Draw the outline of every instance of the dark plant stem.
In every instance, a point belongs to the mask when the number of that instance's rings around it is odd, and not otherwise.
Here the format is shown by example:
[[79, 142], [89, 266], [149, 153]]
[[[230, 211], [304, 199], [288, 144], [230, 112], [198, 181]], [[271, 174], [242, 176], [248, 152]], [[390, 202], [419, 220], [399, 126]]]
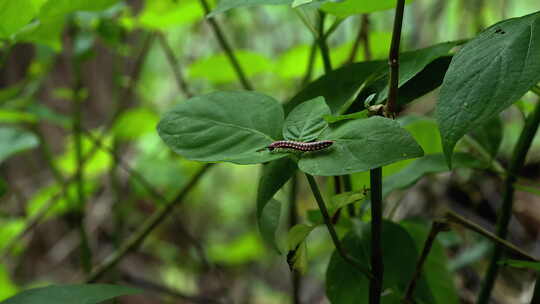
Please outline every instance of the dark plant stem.
[[404, 12], [405, 0], [397, 0], [397, 4], [395, 13], [394, 22], [391, 45], [390, 49], [389, 58], [390, 75], [389, 80], [389, 88], [388, 99], [385, 112], [390, 116], [393, 116], [397, 111], [397, 100], [399, 77], [399, 53], [401, 37], [403, 18]]
[[320, 50], [323, 61], [324, 69], [326, 74], [332, 71], [332, 66], [330, 57], [329, 50], [327, 43], [327, 36], [324, 31], [324, 27], [326, 18], [326, 13], [319, 11], [319, 18], [317, 42]]
[[434, 242], [439, 232], [446, 230], [448, 226], [445, 222], [437, 221], [433, 222], [428, 236], [425, 241], [423, 249], [420, 257], [417, 263], [415, 271], [411, 280], [408, 285], [403, 301], [405, 303], [414, 304], [414, 292], [416, 288], [418, 280], [419, 280], [421, 275], [423, 266], [432, 248]]
[[[344, 192], [350, 192], [352, 191], [352, 187], [351, 176], [349, 175], [344, 175], [343, 178], [343, 188]], [[355, 205], [353, 204], [348, 204], [347, 207], [349, 215], [351, 218], [355, 216], [356, 216], [356, 212]]]
[[384, 272], [382, 242], [382, 226], [383, 222], [382, 217], [382, 169], [381, 167], [370, 170], [370, 181], [371, 203], [371, 269], [374, 279], [370, 280], [370, 287], [369, 294], [370, 304], [379, 304], [382, 291], [383, 276]]
[[165, 54], [172, 71], [175, 77], [176, 82], [179, 89], [182, 92], [189, 98], [193, 97], [193, 94], [191, 93], [188, 85], [184, 78], [180, 69], [178, 60], [176, 56], [167, 39], [163, 33], [159, 33], [157, 35], [161, 46]]
[[333, 226], [327, 209], [322, 196], [315, 180], [314, 177], [306, 173], [306, 177], [309, 183], [311, 189], [324, 220], [325, 224], [333, 242], [337, 252], [345, 261], [353, 266], [367, 277], [370, 279], [374, 279], [374, 277], [370, 270], [357, 262], [345, 251]]
[[[290, 182], [289, 203], [290, 213], [289, 222], [289, 226], [294, 227], [298, 222], [297, 205], [296, 207], [297, 200], [296, 200], [298, 189], [298, 177], [296, 173], [292, 177]], [[300, 304], [301, 284], [301, 276], [299, 272], [295, 270], [291, 271], [292, 281], [292, 294], [293, 304]]]
[[537, 277], [535, 284], [533, 295], [531, 300], [530, 304], [540, 304], [540, 271], [536, 273]]
[[[253, 86], [248, 79], [245, 74], [239, 62], [236, 57], [232, 48], [226, 38], [221, 28], [215, 19], [216, 18], [204, 18], [208, 23], [212, 29], [220, 45], [225, 53], [237, 75], [244, 89], [249, 90], [253, 90]], [[202, 6], [205, 14], [210, 14], [210, 7], [207, 0], [199, 0]]]
[[98, 280], [106, 273], [112, 269], [130, 252], [136, 249], [152, 231], [172, 213], [173, 209], [183, 201], [186, 196], [204, 174], [213, 164], [206, 164], [196, 173], [195, 173], [179, 193], [168, 203], [155, 212], [145, 221], [141, 225], [132, 235], [121, 244], [117, 250], [113, 253], [101, 264], [94, 268], [92, 272], [87, 277], [85, 281], [88, 283], [94, 282]]
[[[538, 128], [540, 121], [540, 101], [538, 101], [534, 110], [527, 119], [514, 150], [509, 166], [504, 188], [504, 196], [502, 205], [498, 212], [496, 231], [497, 236], [502, 239], [506, 239], [508, 232], [508, 227], [512, 214], [514, 199], [515, 184], [517, 177], [525, 162], [526, 157]], [[498, 274], [498, 263], [503, 253], [503, 247], [496, 245], [494, 250], [487, 273], [478, 298], [478, 304], [488, 304], [494, 284]]]
[[[92, 266], [92, 257], [87, 234], [84, 223], [86, 200], [84, 189], [85, 182], [82, 143], [82, 105], [84, 101], [82, 94], [83, 88], [81, 66], [81, 60], [74, 52], [74, 43], [71, 55], [74, 81], [73, 85], [72, 127], [75, 155], [76, 167], [75, 180], [77, 197], [76, 208], [73, 215], [79, 232], [80, 240], [80, 250], [82, 267], [85, 273], [89, 273]], [[76, 28], [73, 32], [72, 39], [74, 40], [78, 34]]]

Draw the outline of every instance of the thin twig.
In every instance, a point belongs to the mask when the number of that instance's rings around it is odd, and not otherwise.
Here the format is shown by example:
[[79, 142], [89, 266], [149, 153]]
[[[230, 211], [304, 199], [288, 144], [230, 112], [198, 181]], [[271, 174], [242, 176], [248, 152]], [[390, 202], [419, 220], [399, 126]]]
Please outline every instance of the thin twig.
[[343, 247], [335, 230], [331, 222], [331, 219], [321, 194], [314, 177], [306, 173], [305, 174], [307, 179], [309, 183], [314, 196], [328, 230], [337, 252], [345, 261], [353, 266], [368, 278], [370, 279], [374, 279], [373, 275], [368, 268], [360, 264], [352, 257], [347, 253]]
[[303, 87], [307, 85], [311, 79], [313, 72], [315, 64], [316, 53], [318, 44], [316, 38], [310, 48], [310, 54], [309, 52], [308, 62], [304, 76], [301, 82], [301, 87]]
[[414, 303], [414, 292], [416, 288], [418, 280], [419, 280], [421, 275], [423, 266], [430, 252], [437, 235], [440, 232], [447, 230], [448, 226], [447, 223], [440, 221], [433, 222], [429, 233], [424, 245], [421, 255], [417, 263], [415, 271], [411, 280], [408, 285], [403, 301], [405, 303]]
[[[212, 29], [220, 45], [225, 53], [237, 75], [244, 89], [249, 90], [253, 90], [253, 86], [250, 82], [243, 70], [232, 48], [226, 38], [221, 28], [213, 16], [212, 18], [206, 18], [206, 20]], [[199, 0], [206, 15], [210, 13], [210, 7], [207, 0]]]
[[385, 110], [388, 116], [393, 116], [397, 111], [397, 99], [399, 79], [399, 53], [401, 37], [403, 18], [404, 12], [405, 0], [397, 0], [397, 4], [395, 13], [393, 31], [388, 63], [390, 68], [389, 86], [389, 90], [388, 99]]
[[370, 170], [370, 181], [371, 203], [371, 272], [374, 276], [374, 280], [370, 280], [369, 288], [369, 294], [370, 304], [376, 304], [380, 303], [384, 273], [382, 241], [382, 227], [383, 223], [382, 214], [382, 168], [381, 167]]
[[369, 41], [369, 14], [363, 14], [360, 16], [361, 20], [361, 24], [356, 38], [351, 49], [348, 59], [346, 60], [345, 64], [349, 64], [354, 62], [356, 58], [361, 42], [364, 47], [364, 60], [367, 61], [371, 60], [372, 56], [371, 53], [371, 49]]
[[[505, 189], [503, 202], [498, 214], [496, 229], [496, 233], [499, 238], [506, 239], [508, 232], [508, 227], [512, 214], [514, 200], [515, 184], [517, 180], [517, 176], [521, 170], [525, 162], [526, 156], [530, 148], [540, 123], [540, 101], [538, 101], [533, 112], [529, 116], [526, 121], [514, 150], [508, 169], [508, 174], [505, 181]], [[503, 254], [503, 246], [497, 245], [494, 250], [487, 273], [478, 298], [478, 304], [487, 304], [490, 298], [491, 292], [498, 274], [499, 261]]]
[[191, 93], [188, 85], [184, 78], [180, 69], [178, 60], [176, 56], [167, 39], [163, 33], [158, 33], [158, 39], [160, 43], [168, 61], [172, 71], [175, 77], [176, 82], [179, 89], [181, 91], [189, 98], [193, 97], [193, 94]]
[[130, 252], [136, 249], [145, 239], [166, 217], [172, 213], [173, 209], [183, 201], [186, 196], [204, 174], [211, 166], [213, 164], [205, 164], [198, 172], [194, 174], [188, 182], [174, 199], [153, 213], [129, 238], [124, 241], [118, 249], [113, 253], [101, 264], [94, 268], [85, 281], [88, 283], [94, 282], [101, 278], [103, 275], [116, 266], [116, 264]]
[[450, 210], [447, 210], [444, 215], [444, 219], [448, 221], [453, 223], [458, 224], [468, 229], [478, 233], [489, 239], [496, 244], [501, 247], [503, 247], [526, 260], [533, 261], [537, 261], [539, 260], [524, 251], [518, 247], [505, 240], [490, 232], [484, 229], [480, 226], [469, 220], [461, 216]]
[[[296, 200], [298, 189], [298, 177], [296, 172], [292, 177], [290, 182], [289, 203], [289, 213], [290, 211], [289, 225], [292, 229], [298, 222], [297, 206], [296, 205], [297, 201]], [[300, 304], [301, 300], [300, 298], [302, 285], [301, 276], [300, 272], [294, 269], [291, 273], [292, 279], [292, 294], [293, 304]]]

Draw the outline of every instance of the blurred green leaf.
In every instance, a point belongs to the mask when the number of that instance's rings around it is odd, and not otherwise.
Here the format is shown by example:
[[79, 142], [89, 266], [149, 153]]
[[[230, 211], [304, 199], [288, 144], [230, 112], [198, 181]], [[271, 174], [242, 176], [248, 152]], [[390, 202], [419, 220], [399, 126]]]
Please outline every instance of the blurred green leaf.
[[135, 108], [123, 112], [116, 121], [112, 129], [112, 131], [118, 139], [127, 140], [132, 140], [148, 133], [154, 131], [159, 120], [158, 115], [148, 109], [140, 108]]
[[330, 199], [327, 207], [328, 207], [330, 215], [333, 216], [340, 209], [352, 203], [364, 200], [367, 197], [363, 191], [357, 192], [359, 191], [351, 191], [349, 192], [343, 192], [333, 196]]
[[14, 155], [36, 147], [38, 146], [39, 142], [38, 138], [32, 133], [21, 129], [10, 127], [0, 127], [0, 164], [8, 158]]
[[465, 45], [454, 57], [444, 80], [437, 105], [436, 114], [439, 125], [445, 153], [447, 157], [448, 164], [451, 165], [452, 154], [457, 141], [467, 133], [486, 123], [525, 94], [532, 86], [540, 81], [540, 15], [540, 11], [533, 14], [518, 18], [509, 19], [491, 26]]
[[[328, 1], [320, 8], [325, 12], [341, 17], [346, 17], [352, 15], [364, 13], [368, 13], [395, 8], [397, 1], [391, 0], [380, 0], [376, 1], [368, 0], [346, 0], [339, 2], [332, 2]], [[406, 3], [412, 2], [414, 0], [406, 0]]]
[[140, 291], [134, 288], [114, 285], [100, 284], [81, 284], [77, 285], [53, 285], [45, 287], [26, 290], [13, 297], [1, 302], [1, 304], [72, 304], [76, 303], [93, 304], [100, 303], [106, 300], [125, 295], [140, 293]]
[[32, 0], [0, 0], [0, 39], [8, 39], [19, 30], [30, 22], [36, 16], [39, 11], [42, 1]]
[[37, 121], [37, 117], [34, 115], [30, 113], [14, 110], [4, 109], [0, 109], [0, 123], [33, 123]]
[[230, 265], [240, 265], [260, 260], [265, 253], [265, 249], [262, 245], [259, 238], [256, 233], [248, 233], [231, 241], [225, 242], [210, 242], [208, 248], [208, 255], [211, 260], [218, 263], [222, 263]]
[[[454, 285], [453, 275], [450, 271], [448, 265], [448, 259], [444, 248], [437, 238], [435, 240], [423, 267], [422, 278], [424, 278], [432, 293], [434, 298], [434, 304], [459, 303], [459, 299], [455, 284]], [[415, 243], [417, 251], [420, 253], [424, 247], [424, 243], [428, 236], [429, 232], [429, 226], [420, 222], [405, 221], [400, 223], [401, 226], [406, 229], [409, 234], [413, 239]]]
[[423, 149], [425, 154], [431, 154], [442, 153], [442, 147], [440, 141], [440, 135], [437, 128], [437, 124], [435, 120], [431, 118], [421, 116], [411, 115], [406, 115], [408, 116], [403, 116], [398, 120], [402, 127], [406, 129], [415, 139], [418, 143]]
[[314, 228], [318, 227], [316, 225], [298, 224], [297, 224], [290, 229], [287, 236], [287, 248], [290, 252], [290, 250], [295, 250], [297, 246], [304, 242], [307, 237], [311, 232]]
[[535, 195], [540, 196], [540, 189], [538, 186], [536, 187], [529, 186], [517, 184], [515, 184], [514, 187], [518, 190], [528, 192]]
[[401, 160], [423, 156], [422, 149], [408, 132], [400, 127], [398, 123], [390, 119], [375, 116], [367, 119], [350, 120], [335, 128], [328, 128], [320, 138], [336, 141], [330, 148], [312, 153], [303, 153], [299, 162], [299, 167], [302, 171], [314, 175], [330, 176], [347, 174], [364, 171], [383, 166]]
[[100, 11], [106, 9], [119, 2], [119, 0], [94, 0], [90, 1], [86, 0], [48, 0], [43, 6], [40, 12], [39, 17], [42, 19], [54, 18], [59, 17], [64, 17], [68, 14], [78, 11]]
[[5, 267], [3, 263], [0, 263], [0, 301], [12, 296], [18, 292], [18, 289], [16, 284], [11, 280], [8, 272]]
[[330, 111], [323, 97], [317, 97], [317, 98], [307, 101], [299, 105], [291, 111], [285, 120], [283, 128], [283, 139], [297, 141], [308, 142], [316, 140], [323, 131], [328, 127], [328, 123], [323, 119], [323, 115], [329, 115]]
[[212, 17], [218, 14], [234, 8], [243, 7], [257, 6], [262, 5], [278, 5], [291, 4], [294, 0], [219, 0], [217, 7], [207, 16]]
[[[221, 53], [197, 60], [188, 67], [188, 73], [191, 78], [202, 78], [216, 84], [228, 83], [237, 81], [238, 77], [225, 53]], [[261, 54], [242, 50], [235, 50], [234, 53], [239, 63], [247, 77], [252, 77], [265, 72], [269, 73], [273, 70], [274, 64], [271, 60]]]
[[[26, 213], [28, 217], [31, 217], [42, 211], [51, 199], [55, 199], [54, 203], [48, 208], [45, 218], [47, 219], [62, 215], [70, 211], [77, 210], [81, 207], [78, 203], [78, 189], [76, 184], [72, 183], [67, 186], [66, 192], [62, 196], [62, 185], [54, 184], [43, 187], [34, 193], [28, 204], [26, 206]], [[85, 197], [89, 197], [97, 190], [97, 182], [86, 179], [83, 188]]]
[[173, 151], [191, 160], [206, 161], [226, 161], [241, 164], [253, 164], [265, 162], [287, 156], [282, 153], [271, 153], [267, 151], [256, 151], [280, 138], [283, 124], [283, 111], [281, 106], [275, 99], [259, 93], [243, 91], [233, 92], [222, 91], [198, 96], [176, 106], [162, 117], [157, 129], [160, 136]]
[[16, 41], [33, 43], [50, 47], [53, 51], [60, 52], [62, 49], [62, 42], [61, 38], [66, 22], [65, 17], [59, 16], [61, 17], [41, 19], [30, 24], [17, 33], [16, 37]]
[[[112, 161], [112, 157], [107, 151], [103, 151], [101, 148], [97, 148], [92, 156], [84, 164], [84, 174], [88, 177], [94, 177], [102, 173], [109, 168]], [[63, 154], [54, 159], [56, 164], [66, 176], [74, 174], [77, 168], [77, 161], [75, 148], [73, 138], [71, 135], [67, 140], [67, 146]], [[90, 152], [94, 150], [94, 143], [92, 139], [83, 134], [82, 137], [82, 153], [84, 159]], [[111, 148], [111, 137], [101, 138], [99, 132], [92, 132], [93, 137], [98, 138], [105, 147]]]
[[[429, 154], [412, 162], [404, 169], [384, 179], [383, 184], [383, 196], [386, 196], [395, 190], [406, 188], [412, 185], [425, 175], [450, 171], [449, 170], [443, 154]], [[474, 168], [481, 169], [486, 167], [486, 164], [465, 153], [456, 153], [455, 158], [455, 168]]]
[[536, 262], [521, 260], [517, 260], [507, 259], [509, 260], [505, 260], [499, 261], [499, 265], [509, 266], [517, 268], [524, 268], [533, 270], [538, 271], [540, 271], [540, 262]]
[[146, 0], [144, 8], [138, 17], [139, 24], [144, 28], [151, 30], [157, 30], [164, 31], [178, 26], [191, 24], [203, 18], [203, 11], [199, 2], [195, 0], [184, 0], [180, 1], [174, 0]]
[[[11, 218], [9, 219], [0, 219], [0, 226], [2, 227], [0, 230], [0, 252], [3, 252], [6, 246], [17, 236], [22, 232], [25, 226], [26, 221], [22, 218]], [[0, 289], [1, 291], [1, 286]]]
[[[414, 241], [405, 229], [396, 223], [384, 221], [382, 229], [382, 238], [383, 261], [385, 269], [383, 281], [383, 289], [391, 288], [393, 293], [403, 293], [414, 272], [418, 253]], [[369, 280], [360, 272], [343, 259], [335, 250], [327, 267], [326, 278], [326, 292], [331, 303], [336, 304], [362, 303], [368, 302]], [[362, 265], [370, 265], [371, 231], [371, 223], [359, 223], [342, 240], [343, 248]], [[416, 294], [416, 299], [428, 303], [433, 303], [433, 298], [424, 281], [420, 280]], [[383, 296], [383, 303], [388, 304], [401, 303], [399, 297], [387, 301]]]
[[291, 159], [287, 157], [273, 161], [263, 167], [261, 176], [259, 182], [257, 196], [257, 220], [260, 231], [264, 240], [275, 249], [279, 252], [280, 251], [275, 239], [275, 233], [279, 224], [280, 208], [281, 204], [278, 202], [273, 202], [272, 206], [268, 206], [274, 196], [296, 172], [296, 163]]
[[501, 120], [497, 115], [483, 125], [479, 127], [475, 130], [470, 133], [473, 138], [488, 152], [493, 159], [497, 154], [502, 141], [503, 133], [503, 124]]

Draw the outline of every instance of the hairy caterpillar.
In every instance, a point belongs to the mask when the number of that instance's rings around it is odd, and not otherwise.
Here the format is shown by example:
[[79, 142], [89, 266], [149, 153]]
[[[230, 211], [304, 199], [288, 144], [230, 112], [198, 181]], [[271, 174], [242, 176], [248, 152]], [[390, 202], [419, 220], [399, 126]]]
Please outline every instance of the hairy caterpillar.
[[257, 151], [261, 151], [267, 149], [270, 151], [277, 149], [291, 149], [300, 151], [304, 152], [311, 151], [316, 151], [324, 149], [332, 145], [335, 142], [331, 140], [326, 140], [311, 142], [304, 142], [292, 141], [283, 140], [279, 141], [275, 141], [266, 147]]

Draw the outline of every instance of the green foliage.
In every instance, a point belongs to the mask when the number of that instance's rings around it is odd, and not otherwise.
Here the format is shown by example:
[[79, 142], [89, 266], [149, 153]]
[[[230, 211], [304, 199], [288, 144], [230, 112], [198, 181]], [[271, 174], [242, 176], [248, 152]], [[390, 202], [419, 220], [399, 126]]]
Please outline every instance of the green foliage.
[[257, 217], [259, 228], [264, 240], [279, 252], [280, 251], [275, 239], [275, 233], [278, 227], [281, 210], [281, 204], [276, 200], [271, 200], [274, 196], [283, 186], [296, 172], [296, 164], [291, 158], [283, 158], [269, 163], [263, 167], [262, 173], [259, 182], [257, 196]]
[[[385, 269], [383, 283], [383, 289], [391, 289], [391, 295], [382, 296], [382, 303], [388, 304], [401, 303], [399, 295], [403, 294], [408, 282], [413, 275], [418, 254], [415, 243], [407, 231], [401, 225], [384, 220], [382, 230], [382, 241], [383, 261]], [[368, 302], [369, 282], [367, 278], [343, 259], [340, 255], [334, 252], [329, 263], [326, 275], [326, 286], [327, 296], [333, 304], [364, 302]], [[362, 223], [355, 226], [342, 240], [343, 246], [361, 265], [370, 265], [371, 231], [370, 223]], [[429, 303], [434, 303], [431, 293], [422, 279], [416, 293], [416, 299]]]
[[540, 262], [536, 262], [520, 260], [513, 260], [511, 259], [507, 260], [503, 260], [498, 263], [504, 266], [509, 266], [517, 268], [522, 268], [529, 269], [537, 271], [540, 271]]
[[503, 127], [501, 119], [499, 117], [495, 116], [486, 123], [472, 132], [471, 135], [486, 151], [490, 156], [494, 158], [497, 154], [499, 150], [503, 137]]
[[234, 8], [245, 7], [255, 6], [262, 5], [274, 5], [291, 4], [294, 0], [220, 0], [216, 8], [210, 13], [208, 17], [212, 17], [218, 14]]
[[82, 284], [78, 285], [53, 285], [46, 287], [31, 289], [22, 292], [0, 303], [3, 304], [71, 304], [75, 303], [96, 304], [104, 301], [110, 299], [125, 295], [139, 293], [140, 291], [136, 289], [127, 287], [103, 284]]
[[117, 119], [115, 124], [112, 129], [112, 133], [114, 133], [117, 138], [123, 140], [132, 140], [155, 130], [155, 128], [160, 118], [153, 112], [147, 109], [141, 108], [137, 108], [130, 110], [126, 111]]
[[367, 119], [350, 120], [336, 127], [329, 128], [321, 137], [336, 141], [333, 145], [325, 151], [319, 151], [322, 153], [307, 154], [303, 155], [299, 162], [299, 167], [302, 171], [314, 175], [328, 176], [349, 174], [368, 170], [393, 163], [401, 160], [423, 156], [422, 149], [407, 131], [401, 128], [398, 123], [390, 119], [375, 116]]
[[272, 154], [267, 151], [256, 151], [261, 148], [280, 138], [283, 121], [283, 110], [277, 101], [270, 97], [255, 92], [217, 92], [192, 98], [186, 102], [178, 105], [165, 114], [158, 125], [158, 133], [168, 146], [178, 153], [191, 160], [206, 161], [227, 161], [240, 164], [251, 164], [260, 163], [284, 157], [286, 154]]
[[[448, 259], [444, 248], [439, 240], [435, 239], [430, 252], [423, 266], [423, 273], [422, 278], [425, 280], [431, 291], [434, 299], [434, 304], [454, 303], [459, 303], [459, 298], [453, 278], [448, 266]], [[425, 240], [427, 239], [429, 232], [429, 227], [425, 223], [409, 221], [399, 223], [414, 240], [416, 246], [417, 252], [421, 252], [423, 249]]]
[[26, 220], [19, 218], [13, 218], [11, 219], [0, 219], [0, 224], [2, 228], [0, 231], [0, 252], [3, 252], [7, 245], [17, 236], [22, 232], [25, 227]]
[[38, 146], [39, 142], [38, 138], [32, 133], [28, 132], [18, 128], [10, 127], [0, 127], [0, 143], [3, 143], [0, 146], [0, 164], [8, 158], [14, 155], [34, 148]]
[[[86, 176], [93, 177], [102, 173], [109, 168], [112, 161], [112, 156], [101, 148], [97, 148], [97, 150], [84, 164], [84, 173]], [[68, 138], [67, 146], [63, 154], [55, 159], [55, 163], [62, 172], [67, 176], [73, 175], [76, 171], [77, 166], [75, 145], [72, 137]], [[93, 140], [84, 134], [82, 137], [82, 150], [83, 160], [92, 151], [96, 149]], [[101, 139], [102, 144], [106, 147], [110, 148], [111, 137]], [[92, 138], [99, 138], [99, 132], [92, 132]]]
[[325, 115], [330, 115], [330, 110], [326, 104], [324, 98], [319, 97], [312, 100], [304, 102], [295, 108], [285, 119], [283, 130], [283, 135], [284, 139], [289, 140], [306, 142], [315, 141], [328, 126], [328, 123], [321, 118]]
[[453, 150], [458, 140], [467, 133], [478, 128], [496, 116], [503, 110], [515, 102], [535, 84], [540, 81], [540, 12], [522, 17], [506, 20], [491, 26], [465, 45], [455, 56], [444, 79], [437, 108], [437, 118], [439, 125], [445, 153], [450, 166]]
[[[341, 17], [345, 17], [358, 14], [365, 13], [369, 13], [378, 11], [385, 10], [392, 8], [396, 6], [397, 1], [391, 0], [380, 0], [376, 1], [366, 0], [346, 0], [341, 2], [334, 2], [328, 1], [320, 8], [325, 12]], [[412, 2], [414, 0], [406, 0], [406, 3]]]
[[0, 38], [5, 39], [9, 38], [34, 18], [38, 12], [42, 1], [34, 0], [24, 0], [18, 1], [2, 0], [0, 3], [0, 20], [3, 20], [0, 24]]
[[144, 8], [137, 18], [139, 25], [144, 28], [151, 30], [167, 30], [179, 26], [191, 24], [203, 18], [203, 12], [199, 3], [195, 0], [185, 0], [181, 1], [167, 0], [146, 0]]
[[0, 301], [12, 296], [18, 292], [18, 289], [15, 283], [10, 279], [9, 274], [5, 267], [4, 268], [4, 264], [0, 264]]

